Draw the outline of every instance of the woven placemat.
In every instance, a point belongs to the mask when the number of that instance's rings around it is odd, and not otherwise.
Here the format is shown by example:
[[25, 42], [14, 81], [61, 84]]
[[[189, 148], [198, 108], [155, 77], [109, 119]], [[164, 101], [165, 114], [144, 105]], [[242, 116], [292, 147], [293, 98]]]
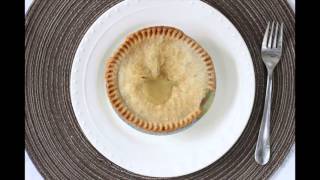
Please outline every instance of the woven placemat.
[[[25, 142], [27, 151], [35, 165], [43, 176], [47, 179], [153, 179], [155, 178], [137, 175], [114, 164], [99, 153], [88, 141], [82, 132], [77, 122], [71, 103], [69, 88], [70, 73], [74, 55], [83, 36], [92, 23], [103, 13], [122, 0], [35, 0], [26, 17], [25, 30]], [[295, 26], [295, 17], [285, 0], [204, 0], [205, 2], [221, 11], [238, 29], [248, 45], [254, 64], [256, 79], [256, 93], [253, 111], [247, 126], [237, 143], [220, 159], [208, 167], [195, 173], [176, 178], [184, 179], [267, 179], [281, 164], [295, 140]], [[265, 166], [260, 166], [255, 163], [253, 156], [262, 114], [266, 82], [266, 70], [260, 56], [260, 47], [266, 24], [268, 20], [276, 20], [285, 22], [284, 47], [283, 56], [275, 71], [274, 82], [271, 126], [272, 130], [271, 136], [272, 154], [270, 162]]]

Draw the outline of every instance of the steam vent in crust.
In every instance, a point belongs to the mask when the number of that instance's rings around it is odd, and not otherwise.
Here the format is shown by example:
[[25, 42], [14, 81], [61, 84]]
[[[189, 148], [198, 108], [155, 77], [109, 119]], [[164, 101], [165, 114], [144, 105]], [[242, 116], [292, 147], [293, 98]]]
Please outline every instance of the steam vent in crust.
[[209, 104], [215, 94], [216, 84], [216, 79], [214, 66], [211, 58], [207, 52], [194, 40], [177, 28], [160, 26], [142, 29], [129, 35], [112, 56], [107, 61], [105, 72], [105, 77], [107, 93], [109, 99], [114, 109], [121, 118], [135, 128], [151, 133], [169, 133], [185, 127], [191, 124], [198, 119], [207, 111]]

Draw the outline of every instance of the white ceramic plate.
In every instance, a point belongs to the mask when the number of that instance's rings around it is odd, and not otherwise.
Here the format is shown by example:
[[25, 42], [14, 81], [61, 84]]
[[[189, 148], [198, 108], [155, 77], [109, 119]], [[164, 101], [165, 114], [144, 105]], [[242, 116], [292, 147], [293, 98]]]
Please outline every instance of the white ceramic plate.
[[[253, 104], [255, 92], [255, 81], [252, 61], [247, 46], [239, 33], [229, 20], [217, 10], [199, 0], [126, 0], [113, 7], [99, 17], [86, 33], [79, 46], [74, 59], [71, 75], [71, 100], [77, 119], [84, 134], [96, 149], [107, 158], [116, 164], [128, 170], [141, 175], [164, 177], [170, 177], [188, 174], [204, 168], [217, 160], [230, 149], [240, 136], [244, 129], [250, 116]], [[139, 29], [155, 25], [164, 25], [177, 27], [200, 43], [209, 53], [214, 61], [217, 79], [217, 88], [214, 101], [209, 111], [199, 121], [189, 128], [176, 134], [164, 136], [156, 136], [143, 133], [134, 129], [121, 120], [113, 110], [105, 92], [104, 71], [106, 60], [129, 33], [133, 32]]]

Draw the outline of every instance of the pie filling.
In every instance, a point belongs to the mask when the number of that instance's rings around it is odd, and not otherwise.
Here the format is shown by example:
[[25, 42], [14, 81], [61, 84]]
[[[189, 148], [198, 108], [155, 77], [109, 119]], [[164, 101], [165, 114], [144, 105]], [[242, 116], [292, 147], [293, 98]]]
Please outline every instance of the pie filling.
[[142, 91], [148, 101], [153, 104], [156, 105], [164, 104], [170, 97], [172, 93], [172, 89], [173, 87], [176, 83], [172, 81], [168, 80], [168, 79], [165, 75], [161, 74], [158, 77], [154, 78], [153, 77], [149, 78], [143, 77], [145, 80], [142, 86]]

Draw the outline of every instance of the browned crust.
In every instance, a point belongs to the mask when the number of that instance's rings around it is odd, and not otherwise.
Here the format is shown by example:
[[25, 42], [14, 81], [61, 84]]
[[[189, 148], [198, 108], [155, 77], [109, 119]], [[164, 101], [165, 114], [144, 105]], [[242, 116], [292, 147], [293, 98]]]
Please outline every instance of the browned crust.
[[207, 67], [207, 71], [209, 79], [208, 85], [208, 89], [214, 92], [216, 88], [216, 82], [215, 71], [213, 63], [211, 58], [207, 52], [194, 40], [188, 36], [178, 29], [172, 27], [162, 26], [155, 26], [142, 29], [132, 34], [127, 37], [124, 43], [122, 43], [112, 57], [108, 59], [106, 67], [105, 76], [107, 90], [107, 94], [113, 107], [120, 116], [126, 121], [130, 124], [147, 131], [154, 132], [169, 132], [185, 127], [193, 122], [201, 113], [201, 109], [196, 109], [192, 112], [186, 117], [176, 122], [168, 123], [153, 123], [145, 121], [135, 116], [126, 106], [121, 99], [121, 97], [118, 89], [117, 76], [119, 65], [121, 60], [132, 46], [138, 42], [150, 37], [159, 36], [164, 36], [170, 38], [172, 38], [186, 42], [190, 47], [198, 53], [201, 58], [205, 63]]

